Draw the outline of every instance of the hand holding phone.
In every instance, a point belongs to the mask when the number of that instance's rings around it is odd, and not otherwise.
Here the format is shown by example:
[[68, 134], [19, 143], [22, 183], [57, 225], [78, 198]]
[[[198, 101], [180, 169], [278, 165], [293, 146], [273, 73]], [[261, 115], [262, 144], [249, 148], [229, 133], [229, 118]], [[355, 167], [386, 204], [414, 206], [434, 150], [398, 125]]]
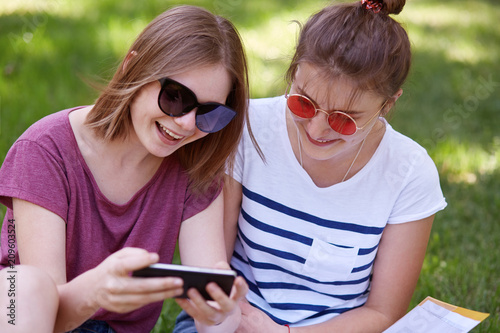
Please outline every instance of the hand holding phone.
[[234, 280], [236, 277], [236, 272], [232, 270], [212, 269], [171, 264], [154, 264], [144, 268], [133, 272], [131, 276], [138, 277], [180, 277], [184, 282], [183, 286], [184, 290], [183, 294], [177, 297], [182, 298], [187, 298], [187, 290], [195, 287], [206, 300], [212, 300], [212, 297], [206, 292], [206, 285], [211, 282], [215, 282], [227, 295], [230, 295], [231, 290]]

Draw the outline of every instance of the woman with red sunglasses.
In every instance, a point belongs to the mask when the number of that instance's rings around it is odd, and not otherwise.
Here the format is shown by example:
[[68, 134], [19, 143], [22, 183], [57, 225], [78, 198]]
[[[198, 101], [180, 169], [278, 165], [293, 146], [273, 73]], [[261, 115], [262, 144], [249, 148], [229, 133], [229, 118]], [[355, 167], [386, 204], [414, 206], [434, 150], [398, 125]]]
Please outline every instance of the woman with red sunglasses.
[[[381, 332], [405, 314], [418, 279], [435, 213], [446, 207], [435, 165], [421, 146], [393, 129], [384, 118], [402, 93], [401, 87], [407, 76], [411, 61], [410, 43], [404, 28], [389, 15], [399, 13], [405, 4], [404, 0], [376, 0], [329, 6], [312, 16], [302, 28], [294, 56], [287, 74], [288, 87], [284, 96], [255, 100], [250, 103], [250, 125], [265, 158], [261, 160], [247, 133], [242, 137], [233, 173], [225, 183], [225, 227], [228, 252], [232, 267], [248, 281], [247, 301], [240, 304], [242, 319], [238, 332]], [[184, 321], [181, 315], [178, 326]]]
[[[164, 12], [151, 22], [132, 45], [121, 65], [94, 105], [69, 109], [50, 115], [34, 124], [16, 142], [10, 150], [0, 170], [0, 202], [8, 207], [2, 230], [0, 265], [0, 302], [3, 308], [0, 332], [150, 332], [159, 317], [164, 299], [179, 296], [183, 291], [181, 278], [138, 278], [130, 276], [132, 272], [157, 262], [171, 263], [178, 239], [181, 260], [184, 265], [228, 268], [224, 246], [222, 181], [227, 159], [232, 157], [242, 131], [247, 108], [248, 92], [246, 60], [238, 33], [229, 21], [198, 7], [182, 6]], [[209, 284], [207, 290], [214, 302], [209, 304], [194, 288], [188, 291], [189, 299], [179, 299], [178, 304], [195, 318], [200, 331], [230, 332], [237, 328], [240, 312], [237, 302], [243, 298], [248, 288], [243, 278], [239, 277], [234, 282], [232, 293], [229, 297], [215, 284]], [[4, 316], [6, 311], [14, 317]]]

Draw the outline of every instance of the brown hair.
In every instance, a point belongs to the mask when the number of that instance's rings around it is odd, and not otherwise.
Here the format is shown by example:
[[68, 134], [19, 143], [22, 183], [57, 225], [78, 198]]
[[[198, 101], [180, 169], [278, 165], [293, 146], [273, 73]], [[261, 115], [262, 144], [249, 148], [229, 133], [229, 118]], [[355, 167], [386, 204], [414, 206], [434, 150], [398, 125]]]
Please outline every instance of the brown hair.
[[408, 74], [411, 62], [411, 54], [410, 43], [406, 32], [402, 26], [388, 15], [400, 13], [405, 4], [405, 0], [384, 0], [382, 10], [377, 13], [362, 6], [361, 1], [355, 3], [331, 5], [312, 16], [302, 28], [300, 33], [296, 50], [286, 76], [288, 83], [292, 82], [300, 62], [306, 62], [317, 67], [322, 76], [330, 79], [345, 78], [354, 84], [357, 91], [353, 92], [353, 96], [363, 91], [370, 91], [387, 99], [394, 95], [403, 84]]
[[98, 99], [87, 118], [86, 123], [93, 128], [98, 136], [107, 140], [123, 139], [131, 128], [131, 122], [129, 106], [135, 94], [145, 85], [161, 78], [178, 74], [198, 67], [220, 64], [225, 67], [232, 79], [232, 88], [225, 103], [237, 112], [235, 118], [222, 130], [208, 135], [178, 149], [175, 153], [188, 172], [193, 189], [202, 192], [208, 189], [214, 178], [221, 180], [228, 157], [231, 164], [247, 116], [248, 98], [248, 83], [246, 59], [240, 37], [234, 26], [226, 19], [215, 15], [204, 9], [192, 6], [179, 6], [162, 13], [151, 22], [138, 37], [129, 50], [128, 55], [134, 52], [134, 56], [125, 58], [119, 68]]

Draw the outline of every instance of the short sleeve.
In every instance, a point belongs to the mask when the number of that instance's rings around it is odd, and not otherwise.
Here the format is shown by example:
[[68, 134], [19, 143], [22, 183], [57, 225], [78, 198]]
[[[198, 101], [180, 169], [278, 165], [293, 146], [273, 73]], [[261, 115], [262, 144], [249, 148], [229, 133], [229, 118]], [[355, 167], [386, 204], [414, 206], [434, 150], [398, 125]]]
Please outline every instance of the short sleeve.
[[243, 153], [244, 155], [244, 143], [246, 142], [245, 137], [243, 135], [238, 145], [234, 160], [234, 164], [232, 172], [232, 175], [233, 179], [240, 183], [242, 183], [243, 172], [244, 162]]
[[413, 164], [408, 169], [407, 178], [398, 198], [393, 208], [388, 221], [389, 224], [395, 224], [414, 221], [428, 217], [445, 208], [447, 204], [443, 195], [440, 185], [438, 171], [433, 161], [426, 153], [422, 153], [418, 162]]
[[18, 198], [38, 205], [58, 215], [66, 221], [67, 217], [68, 205], [70, 193], [65, 170], [61, 158], [50, 153], [37, 143], [29, 140], [18, 140], [11, 148], [6, 157], [0, 170], [0, 202], [12, 210], [12, 198]]
[[204, 193], [195, 193], [188, 189], [187, 189], [185, 202], [184, 203], [184, 208], [181, 221], [184, 221], [189, 218], [197, 214], [207, 208], [218, 196], [222, 190], [222, 182], [215, 180], [214, 181], [207, 191]]

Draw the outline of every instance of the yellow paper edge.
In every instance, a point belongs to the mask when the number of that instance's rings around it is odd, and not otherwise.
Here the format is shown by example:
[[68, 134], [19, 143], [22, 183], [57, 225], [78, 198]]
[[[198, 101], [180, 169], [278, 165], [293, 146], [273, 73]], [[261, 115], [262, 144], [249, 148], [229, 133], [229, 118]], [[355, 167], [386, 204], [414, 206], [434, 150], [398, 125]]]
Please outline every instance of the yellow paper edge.
[[484, 313], [463, 308], [444, 302], [428, 296], [418, 305], [420, 306], [426, 302], [426, 301], [430, 301], [448, 310], [456, 313], [463, 316], [480, 322], [487, 318], [489, 315], [489, 313]]

